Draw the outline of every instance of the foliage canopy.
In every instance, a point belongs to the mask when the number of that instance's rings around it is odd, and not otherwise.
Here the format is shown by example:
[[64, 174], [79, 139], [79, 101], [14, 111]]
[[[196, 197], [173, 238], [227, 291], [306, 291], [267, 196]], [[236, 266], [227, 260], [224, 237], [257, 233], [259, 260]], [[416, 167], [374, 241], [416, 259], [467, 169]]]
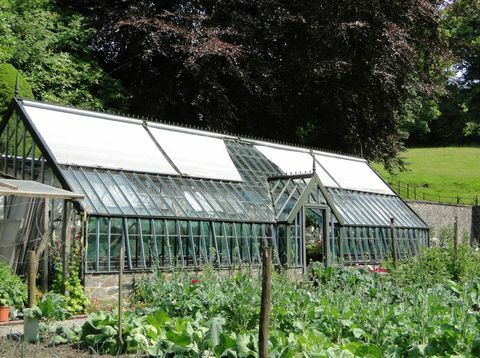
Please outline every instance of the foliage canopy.
[[443, 49], [439, 31], [439, 2], [427, 0], [417, 1], [335, 1], [309, 1], [297, 2], [273, 0], [256, 1], [232, 0], [227, 1], [199, 0], [174, 2], [129, 1], [111, 2], [78, 1], [78, 9], [89, 8], [86, 14], [97, 31], [93, 49], [108, 72], [123, 82], [131, 98], [131, 109], [138, 114], [258, 136], [325, 147], [332, 149], [362, 154], [371, 159], [389, 160], [400, 148], [400, 132], [406, 113], [405, 102], [415, 93], [426, 96], [436, 92]]

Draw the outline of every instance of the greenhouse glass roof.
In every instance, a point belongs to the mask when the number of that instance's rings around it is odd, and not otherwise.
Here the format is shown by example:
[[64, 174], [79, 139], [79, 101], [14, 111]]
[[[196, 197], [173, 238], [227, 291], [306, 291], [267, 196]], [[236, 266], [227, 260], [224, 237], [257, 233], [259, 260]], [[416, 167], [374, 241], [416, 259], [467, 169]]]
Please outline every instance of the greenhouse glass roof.
[[46, 158], [54, 164], [69, 189], [85, 195], [81, 206], [91, 215], [198, 219], [243, 222], [287, 222], [302, 203], [331, 206], [338, 222], [350, 225], [388, 226], [393, 216], [398, 226], [426, 228], [425, 224], [392, 190], [375, 172], [364, 159], [309, 149], [170, 125], [31, 101], [17, 100], [16, 109], [47, 153]]

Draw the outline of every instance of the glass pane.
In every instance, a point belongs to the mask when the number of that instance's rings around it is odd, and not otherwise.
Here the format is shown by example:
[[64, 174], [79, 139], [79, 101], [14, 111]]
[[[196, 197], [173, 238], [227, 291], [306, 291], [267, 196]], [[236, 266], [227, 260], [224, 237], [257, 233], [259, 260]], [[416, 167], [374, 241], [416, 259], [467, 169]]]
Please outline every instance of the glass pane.
[[143, 203], [140, 199], [138, 195], [132, 188], [130, 184], [126, 179], [122, 173], [111, 172], [111, 175], [116, 183], [117, 183], [120, 189], [124, 194], [128, 201], [138, 214], [145, 215], [151, 214], [147, 210]]
[[105, 186], [100, 179], [95, 173], [91, 171], [86, 170], [82, 171], [93, 188], [93, 189], [107, 209], [111, 213], [121, 213], [120, 208], [116, 204]]
[[102, 181], [104, 182], [115, 201], [120, 207], [122, 211], [126, 214], [134, 214], [136, 213], [131, 206], [126, 200], [125, 195], [117, 184], [107, 172], [98, 171], [98, 175], [100, 176]]
[[[283, 149], [257, 145], [256, 148], [264, 155], [281, 169], [285, 174], [304, 173], [310, 173], [313, 171], [314, 159], [312, 155], [307, 150], [303, 151]], [[316, 172], [322, 182], [325, 186], [338, 187], [338, 186], [329, 174], [319, 165], [316, 164]]]

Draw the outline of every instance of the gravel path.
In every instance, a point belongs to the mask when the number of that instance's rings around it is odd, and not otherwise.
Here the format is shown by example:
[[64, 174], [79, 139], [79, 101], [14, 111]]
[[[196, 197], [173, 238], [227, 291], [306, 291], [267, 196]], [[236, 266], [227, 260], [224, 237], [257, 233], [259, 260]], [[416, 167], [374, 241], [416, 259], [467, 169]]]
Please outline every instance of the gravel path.
[[[23, 321], [14, 321], [4, 324], [0, 324], [0, 337], [15, 335], [19, 336], [23, 335], [23, 331], [24, 327]], [[72, 327], [74, 324], [83, 325], [87, 318], [87, 316], [79, 316], [63, 321], [54, 322], [54, 326], [58, 324], [63, 323], [67, 325], [68, 327]]]

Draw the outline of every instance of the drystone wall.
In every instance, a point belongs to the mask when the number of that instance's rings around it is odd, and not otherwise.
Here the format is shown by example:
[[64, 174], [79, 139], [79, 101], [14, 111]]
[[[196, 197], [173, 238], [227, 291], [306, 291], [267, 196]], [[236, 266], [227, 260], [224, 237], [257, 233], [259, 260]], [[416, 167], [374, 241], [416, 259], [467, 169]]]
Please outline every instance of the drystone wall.
[[472, 244], [478, 244], [480, 236], [480, 207], [476, 206], [438, 203], [423, 201], [407, 201], [408, 205], [429, 225], [431, 229], [430, 236], [431, 240], [436, 240], [439, 236], [442, 229], [453, 230], [454, 217], [458, 217], [458, 229], [460, 237], [467, 236]]

